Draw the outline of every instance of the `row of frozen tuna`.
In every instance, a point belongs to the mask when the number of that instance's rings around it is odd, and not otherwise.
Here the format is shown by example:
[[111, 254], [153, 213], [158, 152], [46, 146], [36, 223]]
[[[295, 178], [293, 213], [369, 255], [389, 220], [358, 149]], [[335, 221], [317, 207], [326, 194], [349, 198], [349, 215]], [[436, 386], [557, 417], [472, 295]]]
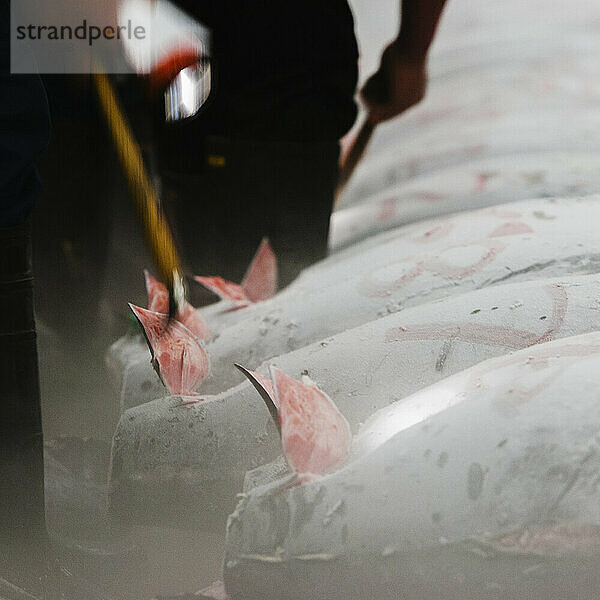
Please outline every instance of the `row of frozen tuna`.
[[[114, 506], [128, 511], [137, 506], [145, 519], [167, 514], [215, 521], [215, 516], [231, 510], [244, 481], [248, 494], [229, 521], [225, 580], [231, 597], [249, 598], [306, 597], [308, 580], [319, 597], [353, 597], [349, 590], [361, 590], [360, 598], [396, 598], [423, 590], [423, 597], [505, 597], [524, 584], [539, 592], [562, 582], [567, 571], [570, 585], [585, 585], [597, 546], [597, 378], [593, 364], [600, 349], [599, 336], [568, 337], [598, 330], [600, 315], [600, 276], [595, 274], [600, 249], [594, 235], [600, 197], [524, 202], [421, 224], [385, 236], [395, 247], [396, 260], [386, 263], [396, 304], [391, 308], [387, 294], [366, 295], [394, 313], [361, 325], [293, 351], [271, 359], [256, 370], [265, 377], [271, 364], [298, 379], [304, 371], [334, 401], [356, 435], [343, 468], [298, 487], [283, 459], [245, 474], [277, 456], [283, 448], [268, 410], [253, 388], [245, 382], [215, 396], [161, 398], [125, 412], [113, 443]], [[298, 303], [309, 315], [293, 329], [312, 323], [309, 283], [319, 269], [339, 269], [343, 280], [356, 283], [340, 258], [331, 258], [297, 282]], [[241, 338], [245, 318], [222, 331], [219, 339], [233, 329], [245, 362], [255, 368]], [[279, 306], [279, 296], [262, 304], [284, 309], [292, 303], [292, 289]], [[526, 349], [464, 371], [484, 359]], [[321, 326], [333, 327], [331, 319], [344, 312], [340, 305]], [[432, 245], [428, 254], [415, 255], [422, 247], [418, 239]], [[351, 308], [351, 287], [346, 287], [345, 306]], [[450, 236], [480, 241], [462, 245]], [[409, 287], [422, 276], [429, 282], [420, 287]], [[364, 252], [355, 252], [346, 260], [358, 260]], [[395, 313], [402, 304], [418, 304]], [[263, 314], [259, 305], [248, 310]], [[424, 268], [432, 260], [436, 270]], [[335, 299], [334, 289], [325, 297]]]
[[[589, 83], [599, 70], [588, 54], [597, 44], [586, 19], [556, 2], [534, 3], [540, 10], [540, 26], [534, 37], [525, 21], [494, 43], [483, 29], [479, 40], [457, 50], [461, 20], [455, 17], [435, 53], [429, 99], [397, 123], [382, 128], [333, 220], [331, 247], [338, 252], [304, 272], [290, 287], [274, 296], [275, 261], [264, 242], [240, 287], [215, 278], [199, 278], [225, 300], [199, 312], [187, 307], [164, 336], [164, 290], [148, 276], [149, 308], [132, 307], [152, 349], [153, 367], [141, 335], [123, 337], [109, 351], [108, 360], [124, 411], [112, 443], [111, 508], [144, 521], [171, 520], [223, 526], [229, 513], [223, 578], [230, 599], [383, 598], [596, 598], [600, 531], [598, 397], [600, 346], [600, 241], [594, 233], [600, 213], [600, 197], [585, 195], [599, 188], [596, 88]], [[492, 13], [457, 3], [476, 23], [493, 25]], [[508, 1], [505, 10], [518, 15], [523, 3]]]

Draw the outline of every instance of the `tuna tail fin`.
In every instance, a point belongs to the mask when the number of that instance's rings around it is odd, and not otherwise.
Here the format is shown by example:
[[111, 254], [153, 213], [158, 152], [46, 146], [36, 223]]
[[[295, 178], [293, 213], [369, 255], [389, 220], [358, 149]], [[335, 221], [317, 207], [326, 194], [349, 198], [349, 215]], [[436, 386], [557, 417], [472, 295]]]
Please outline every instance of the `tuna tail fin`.
[[239, 309], [252, 303], [241, 286], [217, 276], [208, 277], [204, 276], [194, 276], [195, 280], [209, 290], [218, 296], [223, 300], [233, 302]]
[[234, 363], [234, 366], [243, 373], [257, 391], [265, 403], [281, 437], [281, 427], [279, 415], [279, 408], [275, 396], [272, 382], [259, 374], [247, 369], [240, 364]]
[[277, 291], [278, 269], [277, 260], [268, 238], [264, 237], [251, 262], [242, 281], [241, 286], [248, 298], [253, 302], [259, 302], [271, 298]]
[[[166, 286], [156, 279], [145, 268], [144, 272], [146, 287], [148, 295], [148, 310], [160, 313], [168, 313], [169, 305], [169, 296]], [[176, 319], [189, 329], [201, 340], [208, 340], [212, 335], [208, 326], [198, 311], [190, 304], [186, 300], [176, 315]]]
[[349, 424], [330, 398], [323, 392], [306, 376], [301, 383], [271, 365], [270, 371], [274, 389], [274, 395], [280, 406], [279, 413], [281, 425], [282, 444], [286, 458], [291, 467], [300, 475], [308, 474], [321, 475], [331, 470], [345, 461], [349, 454], [352, 436]]
[[151, 362], [162, 382], [172, 394], [185, 395], [193, 393], [197, 386], [210, 374], [210, 359], [202, 343], [195, 334], [178, 321], [172, 320], [169, 324], [167, 315], [145, 309], [129, 304], [132, 311], [140, 323], [150, 350], [152, 358]]
[[147, 309], [143, 309], [131, 303], [128, 304], [139, 324], [143, 334], [151, 355], [151, 363], [158, 376], [162, 383], [166, 386], [165, 380], [164, 380], [160, 369], [160, 365], [155, 352], [154, 346], [156, 342], [165, 328], [167, 323], [166, 315], [162, 313], [158, 313]]
[[162, 283], [152, 276], [148, 270], [144, 269], [145, 284], [148, 297], [148, 310], [160, 313], [168, 313], [168, 303], [169, 301], [167, 288]]

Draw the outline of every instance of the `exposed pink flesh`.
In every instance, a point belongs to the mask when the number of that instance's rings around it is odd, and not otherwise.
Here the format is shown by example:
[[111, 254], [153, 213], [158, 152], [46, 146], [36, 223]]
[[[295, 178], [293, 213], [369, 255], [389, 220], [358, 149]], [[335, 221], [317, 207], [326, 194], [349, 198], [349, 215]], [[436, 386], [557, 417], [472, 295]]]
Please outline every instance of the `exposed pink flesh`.
[[300, 383], [276, 368], [271, 368], [271, 372], [275, 395], [279, 402], [279, 411], [283, 449], [289, 464], [298, 473], [302, 475], [308, 474], [321, 475], [341, 464], [349, 454], [352, 436], [349, 424], [330, 398], [323, 392], [307, 377]]
[[[145, 279], [148, 296], [148, 310], [164, 314], [168, 313], [169, 301], [168, 292], [166, 286], [153, 277], [147, 270], [144, 270]], [[211, 335], [210, 329], [198, 311], [189, 303], [185, 302], [182, 309], [178, 311], [176, 318], [201, 340], [206, 340], [210, 339]]]
[[173, 320], [167, 328], [167, 315], [138, 307], [130, 304], [131, 309], [139, 320], [144, 330], [151, 349], [153, 364], [163, 382], [173, 395], [192, 395], [197, 387], [208, 375], [210, 371], [210, 363], [209, 358], [200, 340], [179, 321]]
[[277, 260], [268, 239], [264, 237], [247, 270], [241, 285], [247, 297], [253, 302], [258, 302], [269, 299], [274, 296], [277, 290], [277, 283], [278, 275]]
[[210, 277], [202, 276], [195, 276], [194, 279], [208, 289], [217, 295], [222, 299], [227, 301], [231, 301], [239, 307], [246, 306], [251, 303], [244, 290], [241, 286], [217, 276]]

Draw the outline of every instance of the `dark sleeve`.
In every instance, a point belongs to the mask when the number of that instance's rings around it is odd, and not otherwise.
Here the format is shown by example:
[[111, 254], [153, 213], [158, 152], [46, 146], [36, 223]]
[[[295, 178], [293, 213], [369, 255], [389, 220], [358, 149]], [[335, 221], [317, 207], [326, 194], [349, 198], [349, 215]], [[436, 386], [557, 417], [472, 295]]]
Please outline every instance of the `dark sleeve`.
[[40, 78], [36, 75], [10, 75], [9, 3], [2, 0], [0, 7], [0, 227], [5, 227], [23, 222], [27, 217], [39, 192], [39, 182], [35, 163], [47, 145], [50, 130], [49, 111], [45, 92]]

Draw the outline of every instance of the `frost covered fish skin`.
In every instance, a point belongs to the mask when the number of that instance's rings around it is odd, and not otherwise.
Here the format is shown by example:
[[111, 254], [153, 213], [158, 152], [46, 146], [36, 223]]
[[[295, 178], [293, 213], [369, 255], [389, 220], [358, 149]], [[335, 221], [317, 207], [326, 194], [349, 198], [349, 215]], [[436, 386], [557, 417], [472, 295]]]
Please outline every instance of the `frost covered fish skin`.
[[213, 394], [240, 381], [240, 375], [229, 367], [235, 361], [255, 370], [262, 361], [410, 306], [500, 283], [597, 271], [600, 257], [600, 245], [592, 232], [591, 218], [596, 214], [600, 217], [600, 200], [597, 196], [584, 199], [527, 202], [459, 215], [422, 229], [413, 236], [404, 237], [402, 229], [382, 244], [369, 243], [343, 260], [309, 270], [292, 285], [241, 322], [228, 328], [208, 346], [213, 366], [212, 377], [205, 382], [203, 390]]
[[600, 334], [596, 332], [543, 344], [481, 363], [442, 381], [376, 413], [356, 436], [350, 459], [342, 469], [298, 488], [288, 489], [276, 483], [246, 493], [228, 522], [224, 582], [232, 600], [256, 600], [276, 595], [280, 600], [361, 598], [366, 600], [423, 597], [430, 599], [486, 598], [505, 599], [530, 598], [594, 598], [600, 561], [600, 492], [598, 488], [600, 408], [597, 397], [600, 374]]
[[[304, 371], [330, 395], [355, 432], [370, 415], [391, 403], [480, 361], [549, 340], [600, 329], [600, 274], [565, 278], [536, 280], [487, 288], [406, 309], [276, 358], [257, 369], [259, 375], [267, 376], [270, 363], [297, 378]], [[126, 411], [119, 422], [113, 442], [112, 486], [124, 511], [140, 513], [142, 519], [168, 514], [182, 519], [201, 520], [214, 513], [197, 510], [198, 502], [206, 503], [220, 515], [225, 508], [233, 510], [231, 500], [242, 488], [246, 472], [270, 461], [281, 453], [281, 442], [268, 410], [255, 390], [246, 382], [216, 396], [199, 396], [203, 400], [195, 405], [182, 406], [188, 400], [177, 397], [160, 399]]]
[[[334, 214], [330, 239], [330, 248], [336, 251], [346, 243], [339, 236], [344, 234], [337, 220], [344, 210], [363, 203], [367, 204], [375, 197], [394, 187], [413, 182], [417, 179], [426, 181], [427, 175], [469, 164], [472, 161], [480, 161], [495, 158], [502, 159], [509, 155], [541, 157], [541, 152], [553, 154], [560, 153], [578, 155], [585, 151], [595, 154], [600, 151], [600, 136], [597, 132], [600, 117], [594, 108], [579, 109], [577, 121], [568, 120], [569, 112], [568, 106], [549, 109], [528, 110], [514, 114], [509, 114], [497, 120], [481, 123], [467, 123], [449, 136], [446, 130], [425, 131], [411, 137], [410, 148], [404, 148], [402, 139], [394, 141], [397, 145], [367, 155], [359, 165], [355, 175], [344, 192], [344, 202]], [[554, 189], [558, 184], [553, 176], [550, 181]], [[541, 194], [544, 189], [540, 186], [534, 193]], [[424, 209], [432, 209], [431, 205], [424, 202]]]
[[414, 222], [434, 216], [497, 205], [505, 202], [573, 194], [584, 195], [596, 192], [600, 186], [600, 175], [594, 166], [598, 164], [600, 153], [560, 151], [552, 154], [545, 150], [535, 154], [525, 154], [515, 153], [508, 157], [495, 157], [483, 160], [473, 158], [465, 164], [428, 173], [423, 177], [391, 187], [356, 205], [337, 212], [333, 217], [330, 244], [333, 249], [339, 249], [400, 225]]
[[[241, 380], [241, 375], [230, 367], [233, 362], [255, 370], [263, 361], [404, 308], [498, 283], [597, 271], [597, 262], [600, 246], [592, 230], [595, 215], [600, 219], [600, 197], [592, 196], [585, 198], [536, 200], [519, 202], [446, 217], [399, 228], [358, 245], [307, 269], [295, 282], [272, 299], [248, 309], [247, 317], [227, 328], [206, 346], [212, 361], [212, 377], [204, 382], [202, 392], [218, 393]], [[129, 359], [125, 384], [121, 390], [126, 406], [154, 399], [142, 386], [152, 375], [147, 364]]]
[[131, 309], [143, 328], [151, 353], [151, 362], [161, 380], [172, 394], [193, 394], [198, 385], [207, 377], [210, 371], [210, 361], [201, 341], [179, 321], [175, 320], [168, 323], [167, 315], [140, 308], [130, 304]]

